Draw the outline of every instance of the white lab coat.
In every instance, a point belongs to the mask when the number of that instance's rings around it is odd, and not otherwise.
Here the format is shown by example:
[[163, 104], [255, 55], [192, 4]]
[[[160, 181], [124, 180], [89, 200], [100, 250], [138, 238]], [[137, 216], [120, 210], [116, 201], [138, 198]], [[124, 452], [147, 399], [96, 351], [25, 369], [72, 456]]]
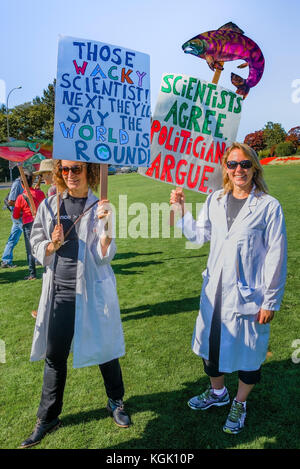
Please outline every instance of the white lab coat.
[[188, 212], [178, 223], [186, 237], [191, 241], [201, 245], [210, 241], [210, 251], [206, 269], [202, 274], [203, 279], [199, 313], [197, 318], [192, 341], [192, 348], [195, 353], [205, 359], [209, 359], [209, 337], [217, 287], [222, 272], [221, 334], [220, 343], [219, 368], [220, 372], [232, 372], [237, 370], [252, 371], [259, 369], [266, 356], [269, 337], [270, 325], [257, 323], [257, 314], [260, 308], [278, 311], [283, 296], [286, 277], [286, 262], [287, 252], [285, 222], [281, 206], [275, 198], [262, 192], [257, 194], [254, 187], [228, 232], [226, 213], [228, 195], [222, 195], [223, 190], [217, 191], [208, 197], [196, 222]]
[[[75, 321], [73, 344], [73, 364], [75, 368], [105, 363], [113, 359], [123, 356], [125, 352], [124, 340], [114, 274], [110, 264], [116, 252], [115, 243], [113, 239], [104, 258], [100, 246], [100, 237], [103, 230], [103, 222], [99, 221], [96, 214], [97, 203], [81, 219], [78, 232], [79, 246], [76, 285], [76, 298]], [[43, 278], [42, 292], [39, 304], [30, 359], [34, 361], [45, 358], [46, 353], [49, 318], [53, 295], [54, 262], [55, 254], [45, 257], [46, 248], [51, 239], [51, 234], [50, 230], [52, 221], [56, 216], [56, 196], [52, 196], [40, 203], [31, 233], [31, 244], [34, 257], [46, 268]], [[85, 208], [89, 207], [97, 199], [89, 189], [88, 197]]]

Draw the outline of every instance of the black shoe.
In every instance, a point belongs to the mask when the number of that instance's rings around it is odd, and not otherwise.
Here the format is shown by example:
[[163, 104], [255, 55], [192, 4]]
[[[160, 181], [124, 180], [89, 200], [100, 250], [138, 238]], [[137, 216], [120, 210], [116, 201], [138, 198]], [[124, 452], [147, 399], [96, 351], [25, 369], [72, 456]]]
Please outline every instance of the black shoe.
[[51, 421], [52, 422], [47, 423], [39, 419], [38, 419], [35, 427], [33, 432], [28, 439], [22, 442], [20, 446], [20, 448], [27, 448], [35, 445], [39, 443], [47, 433], [49, 433], [58, 429], [61, 424], [61, 421], [57, 418]]
[[130, 418], [124, 409], [124, 405], [122, 400], [116, 400], [108, 399], [107, 409], [109, 413], [113, 418], [115, 423], [120, 427], [126, 428], [130, 426], [131, 422]]

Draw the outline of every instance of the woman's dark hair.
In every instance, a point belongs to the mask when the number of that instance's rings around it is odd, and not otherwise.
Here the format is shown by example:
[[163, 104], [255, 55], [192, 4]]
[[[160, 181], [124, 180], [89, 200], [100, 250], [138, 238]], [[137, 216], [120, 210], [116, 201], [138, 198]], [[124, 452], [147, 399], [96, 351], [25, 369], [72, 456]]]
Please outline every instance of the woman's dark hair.
[[[29, 187], [32, 187], [33, 179], [33, 174], [29, 171], [25, 169], [24, 172], [24, 174], [25, 176]], [[23, 186], [23, 183], [21, 179], [22, 184]]]
[[[97, 190], [99, 184], [100, 174], [100, 165], [95, 163], [83, 163], [87, 169], [87, 178], [88, 186], [93, 190]], [[54, 169], [53, 174], [54, 172], [54, 181], [58, 186], [60, 191], [62, 192], [67, 189], [67, 187], [61, 173], [61, 160], [55, 160]]]

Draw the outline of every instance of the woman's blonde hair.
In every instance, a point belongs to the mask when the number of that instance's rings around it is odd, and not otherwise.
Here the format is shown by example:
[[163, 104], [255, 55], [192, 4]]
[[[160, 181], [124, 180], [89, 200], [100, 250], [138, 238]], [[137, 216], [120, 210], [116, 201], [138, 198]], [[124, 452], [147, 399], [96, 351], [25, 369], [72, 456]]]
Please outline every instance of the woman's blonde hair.
[[252, 161], [253, 167], [254, 172], [252, 180], [256, 187], [256, 192], [261, 192], [268, 193], [268, 188], [266, 183], [263, 177], [263, 169], [259, 161], [256, 151], [248, 145], [243, 143], [234, 142], [227, 150], [223, 157], [222, 164], [223, 162], [223, 194], [233, 191], [233, 184], [230, 180], [227, 173], [226, 168], [226, 164], [229, 156], [231, 152], [235, 149], [240, 149], [244, 154], [246, 158]]
[[[87, 178], [88, 186], [93, 190], [97, 190], [99, 184], [100, 174], [100, 165], [93, 163], [85, 163], [87, 170]], [[61, 173], [61, 160], [55, 160], [54, 168], [53, 172], [54, 176], [54, 182], [58, 185], [59, 191], [63, 192], [67, 187]]]

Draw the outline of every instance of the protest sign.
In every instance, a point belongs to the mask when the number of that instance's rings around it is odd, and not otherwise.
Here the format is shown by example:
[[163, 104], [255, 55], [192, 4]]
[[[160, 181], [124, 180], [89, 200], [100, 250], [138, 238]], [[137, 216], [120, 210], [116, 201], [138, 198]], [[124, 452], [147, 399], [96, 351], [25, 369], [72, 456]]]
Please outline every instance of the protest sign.
[[243, 97], [216, 84], [185, 75], [171, 74], [164, 74], [151, 127], [151, 162], [149, 168], [139, 168], [140, 174], [156, 180], [203, 193], [207, 195], [221, 187], [222, 175], [221, 161], [226, 149], [236, 138], [241, 115]]
[[146, 54], [121, 47], [95, 41], [61, 36], [59, 40], [56, 90], [55, 97], [55, 113], [53, 158], [94, 163], [112, 164], [126, 166], [134, 166], [148, 165], [150, 158], [150, 57]]

